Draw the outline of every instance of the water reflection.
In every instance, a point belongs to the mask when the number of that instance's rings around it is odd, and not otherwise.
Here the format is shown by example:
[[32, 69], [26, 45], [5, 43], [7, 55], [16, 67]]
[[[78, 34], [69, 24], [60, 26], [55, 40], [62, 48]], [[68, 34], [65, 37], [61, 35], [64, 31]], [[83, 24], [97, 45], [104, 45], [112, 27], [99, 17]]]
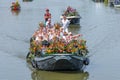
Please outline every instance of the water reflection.
[[33, 73], [32, 71], [31, 77], [32, 75], [32, 80], [87, 80], [89, 76], [89, 73], [87, 72], [78, 72], [80, 71], [76, 72], [68, 72], [70, 71], [64, 72], [57, 72], [43, 71], [34, 71]]
[[20, 12], [20, 10], [11, 10], [12, 14], [13, 15], [14, 15], [18, 16]]
[[115, 12], [116, 14], [120, 14], [120, 8], [115, 8]]
[[81, 26], [79, 25], [70, 25], [68, 28], [70, 32], [71, 32], [75, 34], [79, 34], [80, 32]]

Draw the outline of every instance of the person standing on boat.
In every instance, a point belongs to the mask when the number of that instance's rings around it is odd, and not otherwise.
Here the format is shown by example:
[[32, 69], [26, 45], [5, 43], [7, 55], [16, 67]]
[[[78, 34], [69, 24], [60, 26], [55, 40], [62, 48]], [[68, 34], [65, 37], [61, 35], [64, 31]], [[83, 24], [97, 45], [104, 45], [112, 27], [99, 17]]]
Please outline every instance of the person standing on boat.
[[67, 16], [63, 15], [63, 18], [61, 22], [62, 22], [62, 27], [64, 31], [64, 32], [68, 32], [68, 27], [70, 23], [70, 21], [65, 17]]
[[44, 15], [45, 23], [49, 20], [47, 19], [51, 19], [51, 12], [50, 14], [49, 9], [46, 9], [46, 13]]
[[51, 23], [51, 19], [49, 18], [46, 23], [46, 27], [48, 28], [52, 28], [53, 27]]

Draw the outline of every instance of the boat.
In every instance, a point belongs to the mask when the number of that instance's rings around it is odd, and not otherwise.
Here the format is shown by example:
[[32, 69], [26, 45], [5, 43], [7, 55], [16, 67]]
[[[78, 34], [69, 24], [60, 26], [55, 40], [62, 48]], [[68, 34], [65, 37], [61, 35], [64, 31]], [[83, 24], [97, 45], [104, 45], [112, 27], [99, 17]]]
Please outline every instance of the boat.
[[[78, 15], [76, 16], [69, 16], [65, 17], [69, 20], [70, 20], [70, 24], [74, 24], [72, 25], [77, 24], [75, 25], [79, 24], [80, 24], [80, 18], [82, 18]], [[62, 20], [62, 15], [61, 18]]]
[[92, 0], [95, 2], [104, 2], [104, 0]]
[[119, 8], [120, 8], [120, 0], [115, 0], [114, 3], [114, 7]]
[[[68, 7], [64, 12], [62, 15], [66, 15], [66, 17], [69, 21], [70, 19], [70, 24], [80, 24], [80, 21], [81, 17], [76, 10], [76, 9], [71, 8], [73, 7], [68, 6]], [[60, 16], [61, 19], [64, 17]]]
[[[50, 40], [46, 40], [38, 41], [36, 37], [34, 36], [31, 37], [30, 42], [30, 46], [29, 51], [26, 57], [27, 62], [31, 64], [33, 68], [34, 68], [38, 70], [54, 71], [59, 70], [57, 71], [71, 70], [69, 71], [78, 70], [83, 70], [85, 66], [89, 64], [89, 59], [88, 52], [89, 52], [86, 46], [86, 40], [80, 39], [81, 40], [77, 40], [75, 39], [81, 36], [79, 35], [72, 35], [73, 39], [72, 37], [70, 41], [69, 39], [69, 43], [68, 41], [63, 39], [64, 38], [60, 36], [59, 39], [56, 36], [54, 37]], [[59, 27], [51, 29], [52, 30], [54, 29], [60, 30], [57, 28]], [[69, 32], [68, 37], [69, 36], [72, 34]], [[40, 37], [41, 33], [37, 35], [39, 35]], [[41, 27], [40, 31], [42, 29]], [[64, 34], [65, 35], [67, 36], [68, 35]], [[35, 34], [36, 36], [36, 31]], [[42, 38], [43, 39], [44, 35]], [[38, 29], [37, 32], [38, 33]], [[46, 32], [45, 34], [47, 34]]]
[[12, 10], [20, 10], [21, 9], [20, 5], [18, 1], [14, 2], [12, 2], [11, 9]]
[[[33, 68], [40, 70], [54, 71], [56, 70], [60, 71], [58, 70], [71, 70], [69, 71], [78, 70], [83, 70], [85, 66], [89, 64], [89, 57], [87, 55], [88, 51], [86, 50], [78, 49], [77, 52], [73, 53], [69, 52], [70, 53], [66, 52], [67, 51], [60, 53], [62, 52], [57, 52], [51, 53], [49, 52], [51, 51], [47, 51], [50, 53], [44, 53], [43, 51], [35, 51], [35, 53], [29, 52], [28, 53], [26, 57], [28, 62], [30, 62], [30, 64], [31, 64]], [[46, 44], [48, 44], [47, 42]]]
[[32, 61], [31, 59], [31, 63], [33, 67], [33, 68], [41, 70], [53, 71], [58, 70], [56, 71], [61, 70], [59, 71], [64, 70], [71, 70], [69, 71], [78, 70], [83, 70], [84, 66], [88, 65], [89, 63], [89, 58], [85, 57], [72, 54], [68, 54], [66, 53], [64, 54], [59, 53], [55, 54], [52, 54], [48, 56], [49, 55], [41, 57], [35, 57]]
[[23, 0], [23, 2], [32, 2], [34, 0]]

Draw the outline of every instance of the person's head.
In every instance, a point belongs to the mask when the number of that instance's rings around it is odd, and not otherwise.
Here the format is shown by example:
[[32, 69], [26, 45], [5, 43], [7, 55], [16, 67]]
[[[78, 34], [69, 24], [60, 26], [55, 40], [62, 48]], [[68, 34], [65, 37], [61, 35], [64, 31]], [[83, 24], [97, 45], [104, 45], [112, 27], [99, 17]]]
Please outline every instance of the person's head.
[[46, 9], [46, 12], [49, 12], [49, 9]]
[[60, 31], [63, 32], [63, 28], [61, 26]]
[[63, 14], [63, 19], [66, 20], [66, 16], [64, 15]]
[[40, 22], [39, 25], [40, 27], [44, 27], [44, 26], [43, 22]]
[[69, 34], [66, 32], [64, 32], [64, 36], [67, 36]]
[[40, 39], [43, 40], [43, 36], [39, 36]]

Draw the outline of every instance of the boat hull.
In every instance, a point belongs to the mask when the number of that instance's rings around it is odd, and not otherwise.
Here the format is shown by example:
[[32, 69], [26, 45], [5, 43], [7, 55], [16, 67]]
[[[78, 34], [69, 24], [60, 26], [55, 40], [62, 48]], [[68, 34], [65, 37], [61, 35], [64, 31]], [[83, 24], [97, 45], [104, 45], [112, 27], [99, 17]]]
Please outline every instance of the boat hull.
[[119, 8], [120, 8], [120, 4], [118, 5], [114, 5], [114, 7]]
[[114, 7], [119, 8], [120, 8], [120, 0], [114, 0]]
[[67, 20], [70, 20], [70, 24], [80, 24], [80, 18], [72, 18]]
[[[70, 20], [70, 24], [76, 25], [80, 24], [80, 19], [82, 18], [78, 15], [79, 16], [69, 16], [65, 17], [69, 20]], [[60, 18], [63, 19], [62, 15]]]
[[82, 70], [83, 68], [86, 64], [84, 64], [84, 63], [87, 58], [74, 55], [68, 54], [59, 54], [55, 55], [52, 55], [44, 57], [36, 57], [32, 60], [31, 61], [32, 66], [36, 69], [43, 70], [47, 70], [51, 71], [58, 70]]
[[80, 24], [80, 18], [82, 17], [78, 16], [70, 16], [66, 18], [69, 20], [70, 20], [70, 24]]

